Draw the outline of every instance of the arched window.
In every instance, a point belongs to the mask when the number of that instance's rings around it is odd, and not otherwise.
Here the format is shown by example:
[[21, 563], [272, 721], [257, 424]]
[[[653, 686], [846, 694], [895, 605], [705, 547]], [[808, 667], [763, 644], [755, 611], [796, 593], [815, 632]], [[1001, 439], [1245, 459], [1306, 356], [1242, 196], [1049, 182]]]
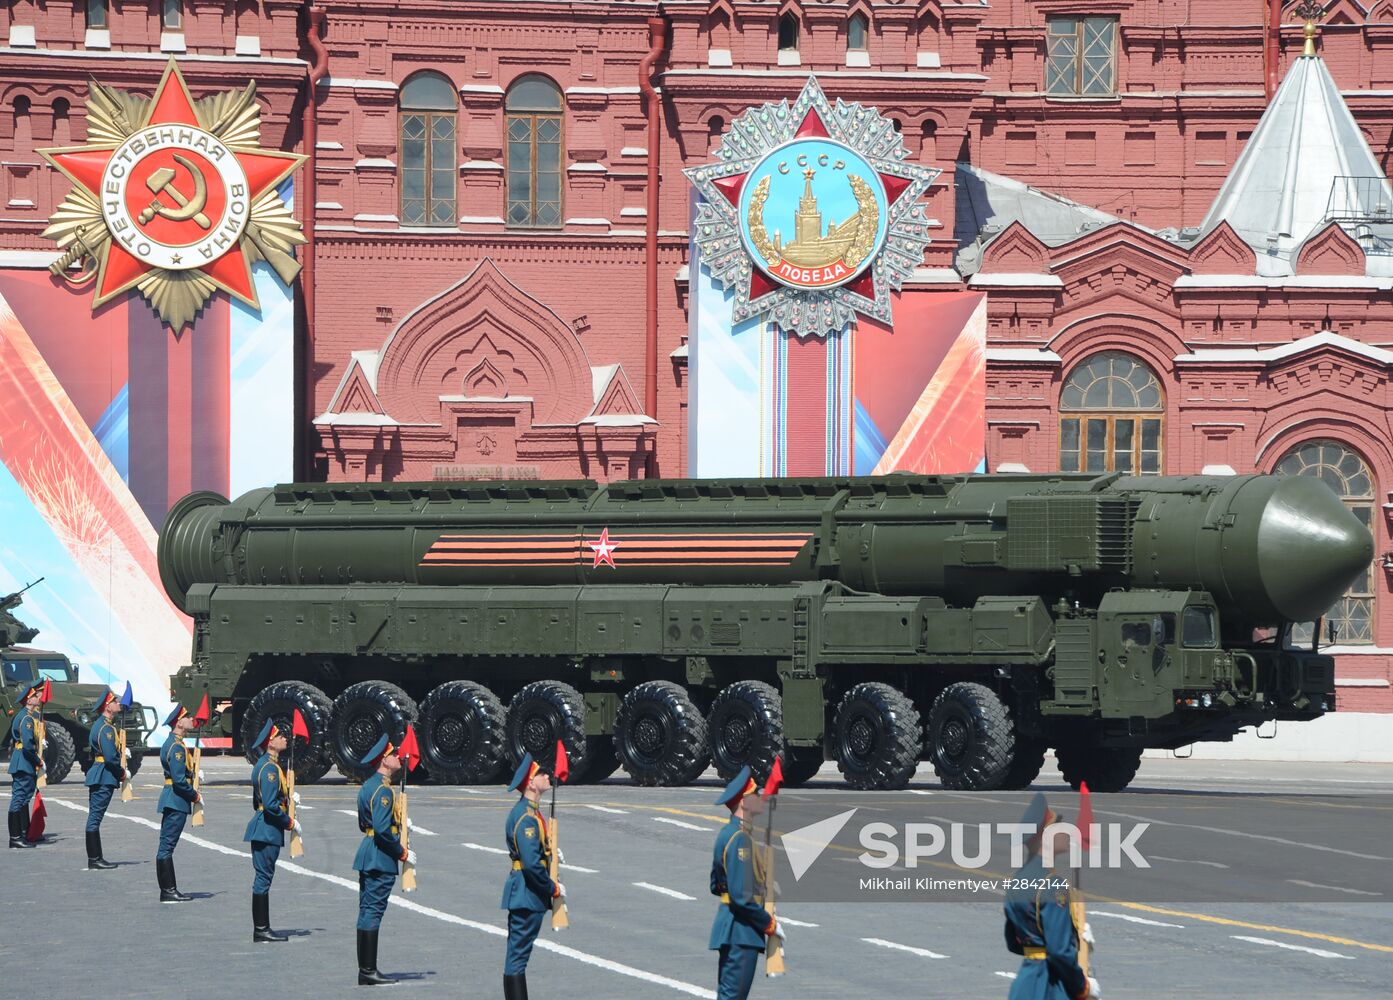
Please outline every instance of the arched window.
[[108, 29], [109, 25], [108, 18], [108, 0], [86, 0], [86, 29]]
[[[1373, 478], [1368, 466], [1359, 455], [1339, 442], [1331, 440], [1314, 440], [1297, 446], [1283, 457], [1273, 471], [1278, 474], [1318, 476], [1339, 496], [1364, 525], [1372, 530], [1375, 495]], [[1335, 641], [1342, 644], [1371, 644], [1373, 640], [1373, 566], [1367, 568], [1343, 596], [1326, 612], [1325, 621]], [[1310, 643], [1313, 623], [1306, 623], [1293, 628], [1293, 641], [1298, 644]]]
[[562, 222], [561, 172], [562, 104], [560, 89], [550, 80], [538, 74], [522, 76], [508, 90], [505, 101], [507, 140], [507, 222], [509, 226], [537, 228], [560, 227]]
[[1088, 357], [1071, 372], [1063, 388], [1060, 401], [1060, 471], [1110, 472], [1160, 474], [1162, 466], [1162, 430], [1164, 401], [1160, 382], [1150, 368], [1133, 356], [1120, 352], [1105, 352]]
[[454, 87], [445, 76], [432, 72], [421, 72], [407, 80], [400, 92], [401, 221], [404, 226], [456, 226], [456, 128], [457, 102]]
[[868, 45], [869, 21], [865, 14], [859, 12], [852, 15], [848, 22], [848, 49], [852, 51], [865, 51]]
[[65, 98], [59, 97], [53, 101], [53, 129], [52, 138], [56, 145], [67, 145], [71, 141], [70, 118], [70, 102]]
[[797, 15], [790, 10], [780, 16], [778, 22], [778, 49], [782, 52], [797, 52], [799, 48], [799, 41], [800, 27]]
[[182, 0], [162, 0], [161, 13], [161, 26], [164, 31], [174, 32], [183, 30], [184, 5]]
[[724, 118], [718, 114], [712, 116], [707, 122], [708, 142], [708, 153], [713, 155], [723, 139], [726, 124]]
[[13, 125], [15, 148], [20, 149], [27, 149], [32, 139], [32, 135], [30, 114], [32, 103], [30, 98], [25, 95], [19, 95], [14, 98], [13, 105]]

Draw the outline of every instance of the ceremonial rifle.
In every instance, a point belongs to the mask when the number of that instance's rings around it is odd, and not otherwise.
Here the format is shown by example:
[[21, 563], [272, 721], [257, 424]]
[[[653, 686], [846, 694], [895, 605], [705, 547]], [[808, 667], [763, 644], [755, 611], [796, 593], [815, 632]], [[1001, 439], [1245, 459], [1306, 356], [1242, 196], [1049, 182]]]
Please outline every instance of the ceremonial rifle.
[[[1081, 887], [1081, 868], [1076, 868], [1070, 895], [1070, 913], [1078, 941], [1078, 964], [1086, 976], [1091, 976], [1089, 946], [1085, 938], [1086, 920], [1085, 903]], [[1077, 823], [1080, 832], [1081, 856], [1082, 862], [1090, 849], [1090, 830], [1092, 822], [1092, 812], [1090, 794], [1086, 781], [1080, 784], [1080, 805]]]
[[293, 712], [292, 723], [292, 731], [289, 742], [288, 799], [287, 808], [292, 827], [289, 848], [290, 857], [294, 858], [303, 856], [304, 852], [302, 837], [293, 829], [297, 813], [295, 802], [296, 777], [294, 763], [294, 754], [297, 737], [303, 736], [308, 745], [309, 735], [307, 726], [300, 711], [297, 707]]
[[[134, 798], [129, 769], [129, 751], [127, 747], [127, 736], [124, 725], [117, 732], [116, 736], [119, 760], [123, 776], [121, 782], [120, 797], [122, 801], [130, 801]], [[130, 708], [133, 703], [133, 693], [129, 680], [119, 702], [123, 713]]]
[[[35, 739], [37, 754], [39, 760], [36, 777], [36, 789], [41, 789], [47, 786], [47, 766], [44, 757], [44, 752], [46, 741], [46, 724], [44, 723], [41, 710], [39, 715], [35, 722]], [[40, 704], [45, 704], [51, 699], [52, 693], [51, 679], [46, 678], [40, 694]]]
[[[556, 780], [552, 783], [550, 808], [549, 831], [551, 851], [549, 874], [553, 882], [559, 881], [559, 852], [558, 829], [556, 815], [556, 798], [557, 784], [566, 781], [569, 775], [568, 757], [562, 742], [559, 738], [557, 742], [554, 775]], [[564, 897], [559, 896], [552, 900], [551, 919], [551, 927], [555, 932], [569, 928], [569, 919]]]
[[[772, 820], [777, 801], [777, 793], [784, 780], [780, 758], [776, 758], [764, 787], [763, 796], [767, 801], [766, 815], [767, 819], [764, 849], [765, 864], [764, 908], [775, 920], [775, 904], [774, 853], [772, 847]], [[782, 942], [777, 936], [772, 934], [767, 936], [765, 969], [767, 977], [776, 977], [784, 974], [786, 970]]]
[[201, 798], [201, 771], [202, 729], [211, 717], [208, 695], [205, 693], [203, 700], [193, 720], [195, 726], [199, 731], [198, 744], [191, 752], [193, 763], [193, 776], [192, 785], [197, 795], [192, 807], [191, 826], [204, 826], [204, 810]]
[[[401, 807], [402, 811], [400, 829], [403, 848], [409, 851], [409, 823], [406, 788], [407, 776], [419, 760], [419, 749], [413, 726], [408, 723], [399, 753], [402, 762], [401, 781]], [[417, 887], [416, 868], [414, 864], [403, 862], [402, 887], [404, 892], [413, 892]]]

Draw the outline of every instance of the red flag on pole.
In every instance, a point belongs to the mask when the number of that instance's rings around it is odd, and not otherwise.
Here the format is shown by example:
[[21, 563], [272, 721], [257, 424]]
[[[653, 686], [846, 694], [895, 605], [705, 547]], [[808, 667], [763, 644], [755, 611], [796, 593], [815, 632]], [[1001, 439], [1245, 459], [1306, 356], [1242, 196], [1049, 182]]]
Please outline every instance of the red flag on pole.
[[293, 710], [292, 727], [292, 737], [298, 737], [304, 739], [307, 743], [310, 739], [310, 734], [306, 723], [299, 709], [297, 708]]
[[36, 791], [35, 795], [31, 802], [31, 808], [30, 823], [27, 838], [29, 842], [36, 843], [42, 838], [46, 824], [46, 809], [40, 792]]
[[205, 693], [201, 704], [192, 721], [196, 727], [201, 727], [205, 725], [210, 721], [211, 715], [208, 695]]
[[1090, 830], [1092, 823], [1092, 810], [1090, 793], [1086, 782], [1081, 782], [1080, 789], [1080, 805], [1077, 823], [1080, 832], [1081, 846], [1084, 851], [1090, 850]]
[[776, 758], [764, 787], [762, 794], [766, 798], [777, 794], [778, 791], [784, 782], [784, 776], [781, 764], [781, 758]]
[[568, 757], [563, 742], [558, 738], [557, 743], [554, 773], [556, 780], [561, 783], [565, 782], [569, 775], [569, 766]]
[[413, 726], [408, 723], [406, 730], [399, 752], [403, 762], [409, 773], [419, 762], [420, 752]]
[[51, 679], [46, 678], [40, 696], [40, 702], [46, 704], [52, 699], [52, 686]]

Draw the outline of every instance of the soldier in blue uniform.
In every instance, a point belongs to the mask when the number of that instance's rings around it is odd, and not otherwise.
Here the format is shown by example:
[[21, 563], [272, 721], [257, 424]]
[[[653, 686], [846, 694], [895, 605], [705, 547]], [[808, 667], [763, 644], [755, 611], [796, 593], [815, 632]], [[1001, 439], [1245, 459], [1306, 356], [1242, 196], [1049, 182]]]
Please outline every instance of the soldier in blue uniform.
[[538, 803], [542, 793], [551, 787], [550, 777], [529, 754], [525, 754], [507, 788], [521, 793], [505, 822], [505, 841], [513, 868], [506, 879], [500, 907], [508, 912], [508, 932], [503, 979], [505, 1000], [527, 1000], [526, 970], [532, 949], [546, 913], [552, 908], [554, 899], [565, 897], [564, 885], [550, 877], [552, 849], [547, 823], [540, 811]]
[[719, 951], [718, 974], [718, 1000], [746, 1000], [756, 974], [758, 956], [765, 950], [770, 936], [776, 936], [786, 945], [786, 930], [764, 907], [765, 887], [757, 866], [757, 853], [747, 822], [765, 810], [750, 768], [746, 766], [736, 775], [714, 804], [727, 806], [731, 813], [730, 821], [717, 834], [713, 850], [710, 891], [721, 899], [710, 935], [709, 949]]
[[87, 772], [85, 781], [89, 795], [89, 810], [86, 827], [86, 845], [88, 860], [87, 870], [108, 870], [117, 867], [104, 859], [100, 828], [115, 791], [127, 777], [120, 755], [114, 718], [121, 710], [120, 700], [108, 689], [95, 705], [97, 717], [89, 732], [89, 748], [93, 755], [93, 763]]
[[182, 740], [194, 723], [183, 706], [176, 706], [164, 723], [171, 731], [159, 754], [164, 776], [164, 788], [157, 807], [162, 816], [156, 866], [161, 903], [183, 902], [192, 899], [178, 889], [173, 860], [173, 853], [195, 802], [201, 801], [201, 794], [193, 788], [187, 752]]
[[1068, 843], [1066, 831], [1046, 831], [1061, 818], [1049, 808], [1042, 793], [1036, 794], [1021, 821], [1037, 831], [1026, 843], [1029, 858], [1016, 875], [1016, 885], [1006, 894], [1004, 936], [1008, 949], [1024, 958], [1010, 991], [1010, 1000], [1094, 1000], [1101, 996], [1097, 981], [1086, 975], [1078, 961], [1078, 935], [1072, 918], [1068, 889], [1059, 884], [1064, 878], [1045, 866], [1041, 855], [1044, 836], [1055, 838], [1053, 857], [1067, 857]]
[[396, 980], [381, 974], [377, 967], [378, 939], [380, 924], [396, 879], [399, 862], [415, 864], [415, 852], [404, 848], [400, 839], [402, 820], [400, 800], [391, 784], [393, 777], [401, 770], [401, 759], [396, 747], [384, 735], [361, 762], [363, 766], [377, 768], [360, 789], [357, 802], [358, 825], [364, 836], [358, 848], [353, 867], [359, 874], [359, 914], [357, 924], [358, 985], [394, 985]]
[[12, 777], [12, 790], [8, 814], [9, 848], [33, 848], [33, 844], [28, 841], [30, 818], [30, 803], [35, 795], [38, 773], [45, 767], [42, 758], [40, 709], [43, 680], [32, 682], [21, 694], [19, 701], [23, 707], [12, 720], [10, 730], [12, 749], [8, 772]]
[[[290, 818], [287, 805], [288, 786], [279, 762], [279, 754], [288, 747], [287, 735], [268, 719], [253, 745], [264, 752], [253, 768], [251, 779], [254, 811], [242, 839], [252, 845], [254, 876], [252, 895], [254, 943], [285, 942], [287, 937], [272, 930], [269, 923], [269, 893], [286, 830], [300, 831], [299, 822]], [[298, 805], [298, 793], [294, 795]]]

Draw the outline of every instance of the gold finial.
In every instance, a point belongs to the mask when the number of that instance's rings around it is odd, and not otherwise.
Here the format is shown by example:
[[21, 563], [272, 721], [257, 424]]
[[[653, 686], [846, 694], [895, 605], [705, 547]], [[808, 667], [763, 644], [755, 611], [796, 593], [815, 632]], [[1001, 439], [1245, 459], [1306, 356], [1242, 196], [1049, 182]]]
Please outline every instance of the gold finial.
[[1298, 17], [1305, 18], [1303, 57], [1317, 57], [1316, 42], [1318, 31], [1317, 21], [1324, 14], [1324, 5], [1314, 0], [1305, 0], [1293, 10]]

